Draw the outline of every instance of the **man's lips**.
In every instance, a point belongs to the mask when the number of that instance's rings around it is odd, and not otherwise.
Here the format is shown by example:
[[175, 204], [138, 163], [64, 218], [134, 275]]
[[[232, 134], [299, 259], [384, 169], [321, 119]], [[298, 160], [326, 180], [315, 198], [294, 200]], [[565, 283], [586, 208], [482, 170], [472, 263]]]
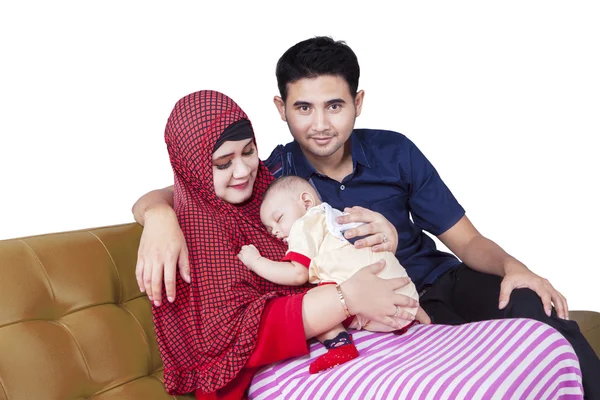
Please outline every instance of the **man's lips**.
[[329, 143], [328, 142], [332, 140], [333, 136], [314, 136], [310, 138], [314, 140], [318, 143], [321, 144]]

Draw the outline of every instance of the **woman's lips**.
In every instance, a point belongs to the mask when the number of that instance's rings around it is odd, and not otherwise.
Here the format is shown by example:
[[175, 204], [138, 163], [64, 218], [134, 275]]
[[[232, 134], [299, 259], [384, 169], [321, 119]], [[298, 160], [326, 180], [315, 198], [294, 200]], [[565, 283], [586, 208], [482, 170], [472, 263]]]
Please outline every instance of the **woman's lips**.
[[250, 181], [246, 181], [246, 182], [241, 184], [235, 185], [231, 185], [230, 187], [238, 190], [242, 190], [246, 188], [248, 186], [248, 182]]

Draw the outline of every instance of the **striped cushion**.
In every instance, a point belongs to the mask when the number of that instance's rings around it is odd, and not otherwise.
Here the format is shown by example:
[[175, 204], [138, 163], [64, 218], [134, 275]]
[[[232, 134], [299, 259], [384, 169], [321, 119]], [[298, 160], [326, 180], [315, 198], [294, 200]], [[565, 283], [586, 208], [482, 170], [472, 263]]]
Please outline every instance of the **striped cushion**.
[[507, 319], [473, 323], [457, 326], [435, 325], [416, 325], [402, 336], [364, 331], [352, 331], [360, 356], [355, 360], [316, 375], [308, 374], [308, 364], [326, 351], [319, 342], [311, 342], [310, 355], [268, 366], [259, 371], [254, 378], [249, 391], [249, 399], [568, 399], [581, 399], [583, 391], [578, 360], [571, 346], [562, 335], [548, 325], [528, 319]]

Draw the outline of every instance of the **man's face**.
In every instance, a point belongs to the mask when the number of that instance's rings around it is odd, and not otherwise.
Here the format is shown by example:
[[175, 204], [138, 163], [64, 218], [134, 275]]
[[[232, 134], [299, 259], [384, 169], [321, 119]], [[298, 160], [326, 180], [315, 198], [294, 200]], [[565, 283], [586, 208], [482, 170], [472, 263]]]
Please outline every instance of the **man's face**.
[[299, 144], [307, 157], [326, 158], [343, 151], [343, 145], [348, 139], [353, 129], [356, 117], [360, 115], [364, 91], [359, 91], [353, 100], [347, 82], [340, 76], [323, 75], [315, 78], [304, 78], [287, 86], [288, 94], [285, 104], [280, 97], [275, 97], [274, 101], [280, 113], [282, 119], [287, 122], [292, 135]]

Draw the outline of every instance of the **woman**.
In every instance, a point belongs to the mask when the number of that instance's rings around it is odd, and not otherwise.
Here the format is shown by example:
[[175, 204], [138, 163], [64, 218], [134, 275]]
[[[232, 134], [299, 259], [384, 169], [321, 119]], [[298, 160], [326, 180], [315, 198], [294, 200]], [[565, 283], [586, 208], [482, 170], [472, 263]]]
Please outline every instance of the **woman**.
[[[280, 260], [285, 252], [285, 244], [266, 232], [259, 218], [260, 201], [272, 177], [258, 158], [253, 131], [245, 113], [229, 98], [218, 92], [202, 91], [184, 97], [176, 104], [167, 124], [165, 137], [175, 176], [175, 210], [188, 246], [192, 282], [188, 285], [181, 277], [177, 278], [178, 295], [176, 299], [153, 309], [159, 347], [165, 366], [165, 384], [170, 394], [196, 392], [197, 399], [243, 398], [253, 376], [259, 368], [280, 361], [302, 363], [309, 350], [306, 340], [326, 331], [347, 319], [347, 315], [360, 315], [393, 327], [408, 316], [397, 312], [398, 307], [415, 307], [417, 302], [407, 297], [393, 293], [409, 281], [405, 278], [382, 280], [375, 275], [384, 265], [378, 264], [365, 267], [337, 288], [333, 285], [317, 287], [284, 287], [268, 282], [249, 271], [236, 257], [242, 245], [252, 243], [267, 258]], [[527, 335], [546, 340], [526, 349], [536, 352], [541, 345], [561, 353], [561, 374], [571, 376], [572, 380], [561, 380], [560, 390], [574, 386], [581, 391], [581, 378], [575, 356], [565, 339], [544, 324], [522, 320], [508, 320], [499, 325], [477, 325], [466, 334], [463, 327], [449, 327], [445, 335], [452, 335], [458, 342], [480, 328], [500, 341]], [[407, 340], [404, 336], [387, 335], [384, 340], [391, 341], [386, 347], [408, 352], [416, 346], [401, 347]], [[274, 387], [267, 377], [283, 362], [263, 372], [257, 385]], [[523, 372], [532, 383], [542, 382], [547, 374]], [[433, 384], [442, 382], [442, 369], [428, 371]], [[387, 381], [395, 381], [395, 371], [406, 370], [407, 364], [388, 369]], [[251, 392], [255, 396], [280, 396], [272, 391], [260, 390], [255, 387]], [[513, 370], [524, 372], [529, 364], [524, 361], [511, 364]], [[413, 330], [432, 339], [441, 333], [426, 332], [424, 326]], [[490, 350], [493, 346], [476, 341], [472, 350]], [[479, 378], [476, 391], [490, 381], [485, 377]], [[357, 359], [363, 367], [376, 367], [365, 363], [369, 355]], [[409, 370], [424, 368], [413, 360]], [[425, 340], [420, 342], [424, 352], [431, 349]], [[339, 382], [353, 376], [336, 376]], [[535, 386], [521, 390], [539, 391]], [[397, 391], [388, 391], [387, 396], [393, 397]], [[327, 371], [318, 377], [327, 380]], [[288, 368], [299, 370], [293, 363]], [[319, 352], [311, 351], [309, 358]], [[500, 348], [494, 354], [503, 354]]]

